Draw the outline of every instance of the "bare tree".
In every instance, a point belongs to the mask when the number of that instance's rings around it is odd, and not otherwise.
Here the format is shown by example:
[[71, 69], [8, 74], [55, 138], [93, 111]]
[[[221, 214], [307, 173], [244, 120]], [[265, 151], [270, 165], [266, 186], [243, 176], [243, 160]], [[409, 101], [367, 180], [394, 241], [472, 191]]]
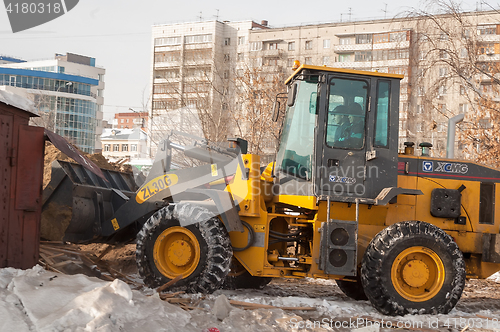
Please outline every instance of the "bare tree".
[[[460, 126], [458, 147], [464, 157], [490, 164], [495, 163], [496, 150], [500, 151], [500, 146], [495, 138], [498, 133], [494, 124], [497, 102], [493, 97], [493, 92], [497, 90], [499, 68], [496, 62], [500, 60], [500, 47], [489, 41], [484, 35], [497, 34], [496, 25], [478, 25], [477, 17], [500, 16], [497, 12], [479, 13], [468, 13], [463, 10], [460, 3], [452, 0], [433, 0], [425, 2], [424, 9], [413, 10], [408, 15], [414, 30], [415, 46], [412, 52], [413, 65], [416, 71], [413, 76], [412, 85], [414, 89], [412, 101], [417, 135], [419, 131], [422, 139], [437, 141], [436, 151], [438, 155], [445, 156], [445, 141], [448, 119], [460, 113], [465, 113], [465, 120]], [[489, 156], [480, 151], [489, 151]]]

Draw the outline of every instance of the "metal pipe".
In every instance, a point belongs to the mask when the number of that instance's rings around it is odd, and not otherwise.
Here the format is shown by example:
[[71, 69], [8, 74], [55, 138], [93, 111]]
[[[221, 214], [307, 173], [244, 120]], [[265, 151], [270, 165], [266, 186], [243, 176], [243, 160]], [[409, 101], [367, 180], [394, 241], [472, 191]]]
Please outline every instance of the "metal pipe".
[[356, 198], [355, 203], [356, 201], [356, 222], [359, 222], [359, 198]]
[[327, 199], [327, 216], [326, 221], [329, 222], [330, 220], [330, 207], [331, 203], [330, 196], [328, 196]]
[[172, 142], [170, 142], [170, 146], [175, 149], [183, 151], [185, 151], [186, 147], [183, 146]]
[[278, 260], [289, 261], [296, 261], [300, 260], [298, 258], [288, 257], [278, 257]]
[[456, 130], [456, 124], [464, 120], [464, 115], [463, 113], [455, 116], [449, 119], [448, 124], [447, 144], [447, 148], [446, 150], [447, 152], [446, 157], [449, 159], [453, 159], [454, 157], [455, 134]]

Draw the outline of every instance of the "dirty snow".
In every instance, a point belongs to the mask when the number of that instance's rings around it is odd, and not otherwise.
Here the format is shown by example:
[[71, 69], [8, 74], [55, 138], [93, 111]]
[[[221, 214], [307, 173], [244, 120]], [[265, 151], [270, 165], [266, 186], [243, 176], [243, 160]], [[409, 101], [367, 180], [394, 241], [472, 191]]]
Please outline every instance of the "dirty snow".
[[[211, 328], [217, 328], [222, 332], [231, 331], [395, 331], [387, 326], [389, 321], [393, 327], [401, 326], [400, 331], [420, 330], [433, 331], [460, 331], [469, 325], [468, 331], [500, 331], [500, 308], [496, 300], [484, 303], [467, 297], [449, 315], [389, 317], [380, 314], [366, 301], [354, 301], [339, 297], [276, 296], [272, 290], [220, 290], [206, 297], [195, 310], [185, 311], [178, 306], [162, 301], [153, 290], [137, 291], [132, 289], [122, 281], [107, 282], [82, 275], [64, 275], [46, 271], [38, 266], [27, 271], [9, 268], [0, 269], [0, 331], [30, 332], [35, 331], [45, 332], [88, 331], [108, 332], [121, 331], [207, 331]], [[316, 311], [284, 311], [280, 309], [266, 309], [244, 310], [229, 304], [229, 300], [233, 300], [287, 307], [307, 306], [316, 308]], [[329, 283], [316, 280], [312, 287], [335, 287]], [[500, 274], [498, 273], [488, 279], [500, 283]], [[201, 294], [183, 294], [184, 297], [201, 298]], [[279, 284], [278, 289], [285, 289], [288, 284]], [[290, 289], [301, 286], [290, 282]], [[477, 303], [483, 303], [482, 308]]]

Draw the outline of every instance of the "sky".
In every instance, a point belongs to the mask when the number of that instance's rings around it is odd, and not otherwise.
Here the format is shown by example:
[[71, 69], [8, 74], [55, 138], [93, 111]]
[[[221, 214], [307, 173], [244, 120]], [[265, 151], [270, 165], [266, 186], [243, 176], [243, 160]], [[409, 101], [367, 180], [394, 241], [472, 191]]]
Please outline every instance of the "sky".
[[[62, 16], [42, 25], [21, 32], [13, 33], [4, 7], [0, 7], [0, 54], [30, 60], [52, 59], [56, 53], [75, 53], [96, 58], [96, 65], [106, 68], [104, 98], [104, 118], [111, 118], [115, 112], [127, 112], [130, 107], [140, 111], [150, 95], [151, 60], [151, 29], [153, 25], [211, 20], [230, 21], [252, 20], [259, 22], [266, 19], [271, 27], [281, 27], [315, 23], [340, 22], [338, 21], [390, 18], [416, 8], [422, 7], [424, 3], [408, 0], [363, 0], [344, 2], [339, 1], [257, 0], [247, 1], [211, 0], [160, 1], [154, 0], [135, 1], [127, 0], [80, 0], [76, 7]], [[487, 6], [475, 1], [466, 1], [461, 6], [466, 10], [473, 10], [477, 8], [487, 10]], [[498, 8], [498, 4], [489, 3]]]

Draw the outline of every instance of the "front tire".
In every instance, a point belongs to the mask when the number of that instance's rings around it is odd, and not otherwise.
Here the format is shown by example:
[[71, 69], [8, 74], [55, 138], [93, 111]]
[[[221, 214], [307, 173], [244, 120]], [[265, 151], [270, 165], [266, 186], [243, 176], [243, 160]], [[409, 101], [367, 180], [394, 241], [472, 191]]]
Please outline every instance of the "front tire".
[[[219, 219], [210, 214], [208, 210], [192, 204], [176, 204], [159, 210], [149, 218], [137, 236], [136, 259], [139, 273], [147, 287], [154, 288], [163, 285], [179, 275], [184, 276], [173, 287], [182, 289], [189, 292], [211, 293], [220, 288], [228, 273], [232, 255], [232, 249], [227, 231]], [[190, 220], [196, 223], [181, 228], [179, 220]]]
[[225, 289], [233, 290], [236, 289], [261, 289], [271, 282], [273, 278], [269, 277], [260, 277], [252, 276], [234, 257], [233, 259], [230, 271], [226, 278], [222, 287]]
[[441, 229], [433, 225], [419, 221], [407, 221], [391, 225], [376, 235], [367, 248], [363, 259], [361, 271], [361, 278], [365, 294], [376, 309], [382, 313], [388, 315], [423, 314], [446, 314], [453, 309], [460, 298], [465, 285], [465, 264], [462, 253], [452, 238]]

